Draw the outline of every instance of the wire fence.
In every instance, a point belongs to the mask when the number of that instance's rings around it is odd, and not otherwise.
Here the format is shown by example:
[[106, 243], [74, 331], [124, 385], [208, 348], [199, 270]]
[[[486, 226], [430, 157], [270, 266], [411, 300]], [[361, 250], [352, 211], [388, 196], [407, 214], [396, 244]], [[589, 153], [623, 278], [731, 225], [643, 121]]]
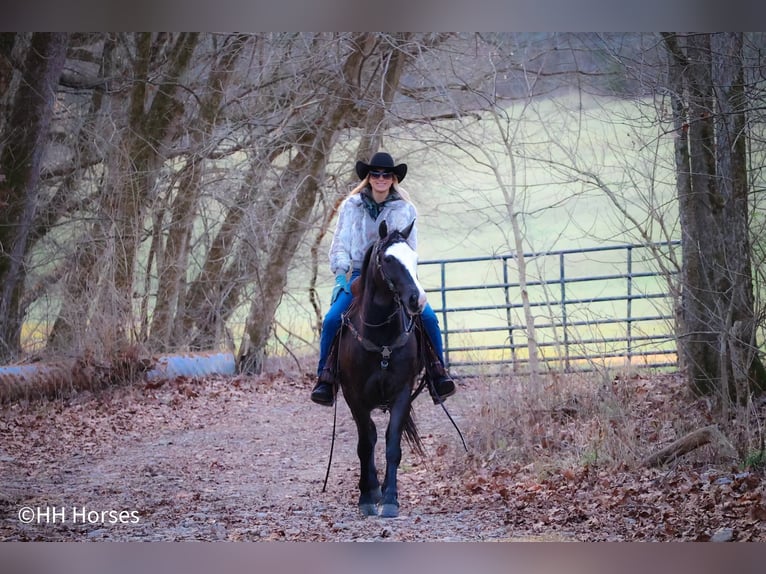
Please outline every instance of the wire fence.
[[[513, 254], [419, 262], [419, 274], [429, 296], [429, 300], [441, 323], [448, 366], [464, 372], [480, 370], [521, 372], [529, 368], [530, 324], [534, 324], [534, 339], [541, 368], [548, 371], [570, 372], [600, 368], [671, 368], [677, 365], [674, 311], [677, 307], [674, 297], [678, 271], [660, 271], [672, 267], [670, 255], [680, 242], [668, 242], [643, 245], [625, 245], [528, 253], [524, 254], [526, 282], [520, 280], [519, 259]], [[521, 292], [526, 292], [528, 304], [526, 312]]]

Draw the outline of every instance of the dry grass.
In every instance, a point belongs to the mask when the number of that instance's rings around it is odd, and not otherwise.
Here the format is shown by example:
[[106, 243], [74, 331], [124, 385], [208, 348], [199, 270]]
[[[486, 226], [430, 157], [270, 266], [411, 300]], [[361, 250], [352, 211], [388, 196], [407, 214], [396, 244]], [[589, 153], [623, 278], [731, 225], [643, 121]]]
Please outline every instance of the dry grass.
[[744, 465], [762, 441], [762, 430], [766, 409], [752, 405], [742, 408], [734, 419], [722, 421], [711, 402], [691, 397], [679, 375], [633, 375], [626, 377], [613, 377], [593, 373], [585, 374], [547, 376], [538, 381], [536, 393], [528, 377], [508, 378], [483, 386], [477, 422], [465, 432], [474, 447], [473, 462], [478, 465], [504, 468], [529, 465], [542, 474], [586, 467], [635, 468], [649, 455], [679, 438], [702, 427], [717, 424], [727, 439], [703, 446], [684, 456], [685, 463], [719, 466]]

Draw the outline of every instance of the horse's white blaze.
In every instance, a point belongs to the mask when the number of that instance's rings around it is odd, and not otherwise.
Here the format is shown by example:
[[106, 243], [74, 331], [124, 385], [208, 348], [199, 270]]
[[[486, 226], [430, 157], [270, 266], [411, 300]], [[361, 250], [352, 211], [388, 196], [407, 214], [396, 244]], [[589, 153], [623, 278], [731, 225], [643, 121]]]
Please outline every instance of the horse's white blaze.
[[392, 245], [386, 250], [385, 255], [389, 255], [394, 257], [401, 262], [412, 278], [419, 292], [419, 305], [421, 309], [425, 307], [427, 300], [426, 294], [418, 280], [417, 275], [417, 265], [418, 257], [416, 252], [405, 242], [397, 242]]

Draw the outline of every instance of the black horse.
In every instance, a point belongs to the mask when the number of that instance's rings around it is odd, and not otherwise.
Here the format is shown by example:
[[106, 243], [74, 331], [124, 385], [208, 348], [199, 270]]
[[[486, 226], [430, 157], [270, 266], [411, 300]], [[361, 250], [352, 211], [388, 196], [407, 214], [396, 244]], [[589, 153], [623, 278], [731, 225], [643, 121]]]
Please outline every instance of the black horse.
[[[411, 402], [415, 395], [416, 381], [422, 366], [419, 358], [417, 337], [413, 328], [416, 316], [421, 313], [426, 303], [426, 296], [416, 277], [417, 256], [406, 242], [414, 222], [404, 230], [389, 233], [384, 221], [379, 228], [380, 239], [367, 251], [359, 279], [352, 284], [354, 299], [343, 319], [338, 350], [338, 375], [345, 400], [349, 407], [358, 430], [357, 452], [360, 462], [359, 507], [362, 514], [396, 518], [398, 511], [397, 471], [401, 460], [401, 441], [402, 435], [419, 455], [423, 456], [423, 449], [411, 412]], [[370, 413], [377, 408], [390, 412], [386, 436], [386, 465], [384, 482], [381, 490], [375, 463], [376, 427]]]

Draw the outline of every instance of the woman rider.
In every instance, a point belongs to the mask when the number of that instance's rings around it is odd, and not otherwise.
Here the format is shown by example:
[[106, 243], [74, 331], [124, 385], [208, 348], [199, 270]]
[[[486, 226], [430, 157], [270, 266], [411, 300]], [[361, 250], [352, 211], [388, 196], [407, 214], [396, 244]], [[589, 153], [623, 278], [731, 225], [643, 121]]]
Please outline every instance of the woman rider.
[[[338, 222], [333, 238], [329, 254], [331, 270], [336, 277], [330, 307], [323, 321], [320, 343], [320, 354], [318, 366], [318, 381], [311, 393], [311, 400], [319, 404], [330, 406], [335, 402], [335, 380], [334, 365], [326, 365], [333, 341], [342, 321], [342, 316], [352, 301], [350, 283], [359, 276], [366, 250], [378, 239], [378, 229], [381, 222], [385, 220], [389, 230], [403, 230], [417, 218], [417, 212], [406, 191], [399, 185], [407, 173], [407, 165], [403, 163], [396, 165], [391, 155], [383, 151], [374, 155], [368, 164], [361, 161], [356, 162], [356, 172], [361, 181], [340, 206]], [[444, 367], [442, 339], [438, 319], [428, 303], [422, 313], [422, 322], [438, 361], [426, 366], [432, 380], [434, 388], [429, 387], [434, 403], [438, 404], [446, 398], [455, 393], [455, 384]], [[407, 241], [414, 251], [417, 247], [417, 226], [415, 223]]]

